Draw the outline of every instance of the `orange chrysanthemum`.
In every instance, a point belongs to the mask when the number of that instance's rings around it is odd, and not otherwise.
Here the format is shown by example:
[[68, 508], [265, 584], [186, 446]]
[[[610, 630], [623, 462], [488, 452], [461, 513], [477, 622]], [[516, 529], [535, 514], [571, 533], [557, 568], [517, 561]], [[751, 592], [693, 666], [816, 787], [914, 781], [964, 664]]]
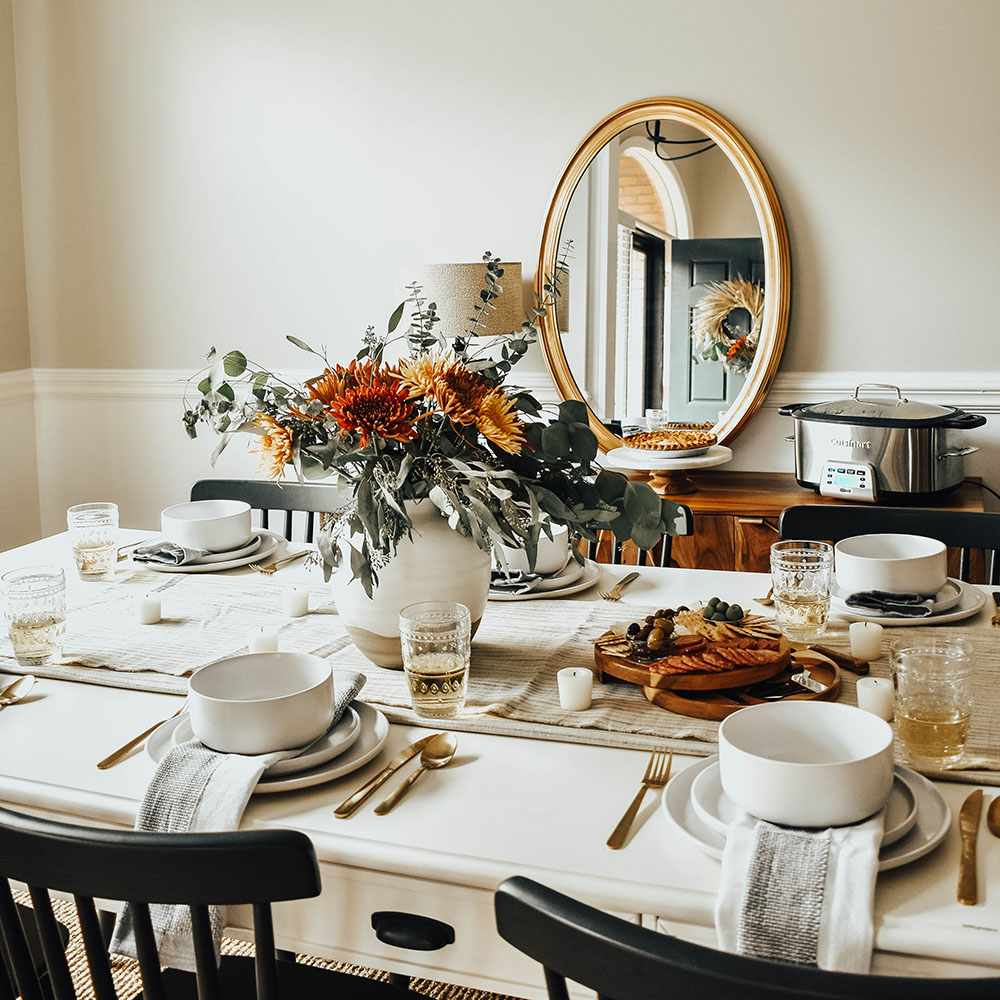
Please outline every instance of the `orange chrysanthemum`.
[[276, 481], [282, 478], [285, 465], [291, 460], [292, 448], [292, 435], [290, 430], [282, 425], [274, 418], [266, 414], [258, 414], [254, 422], [265, 429], [265, 433], [259, 436], [257, 441], [251, 443], [251, 449], [260, 453], [260, 471]]
[[738, 356], [741, 351], [745, 349], [747, 342], [747, 336], [743, 336], [733, 341], [727, 353], [727, 359], [732, 359]]
[[402, 359], [398, 366], [400, 384], [407, 389], [409, 399], [435, 395], [435, 388], [439, 381], [445, 378], [446, 374], [461, 365], [454, 356], [435, 352], [422, 354], [412, 359]]
[[516, 413], [514, 400], [507, 396], [502, 389], [497, 388], [487, 394], [480, 403], [476, 420], [477, 429], [489, 440], [503, 450], [511, 454], [519, 455], [526, 441], [523, 426]]
[[334, 369], [326, 368], [321, 376], [309, 382], [306, 386], [311, 400], [318, 400], [328, 407], [337, 398], [341, 396], [354, 374], [356, 362], [352, 361], [348, 369], [338, 365]]
[[414, 407], [408, 402], [406, 389], [401, 386], [393, 372], [389, 368], [379, 369], [368, 362], [353, 369], [351, 381], [344, 390], [329, 403], [329, 411], [335, 418], [342, 432], [359, 432], [361, 447], [366, 447], [370, 436], [402, 441], [413, 440], [417, 435], [414, 420]]
[[475, 424], [479, 416], [482, 404], [493, 388], [491, 384], [480, 376], [468, 370], [461, 363], [457, 363], [441, 373], [434, 383], [434, 394], [440, 408], [454, 423], [465, 425]]

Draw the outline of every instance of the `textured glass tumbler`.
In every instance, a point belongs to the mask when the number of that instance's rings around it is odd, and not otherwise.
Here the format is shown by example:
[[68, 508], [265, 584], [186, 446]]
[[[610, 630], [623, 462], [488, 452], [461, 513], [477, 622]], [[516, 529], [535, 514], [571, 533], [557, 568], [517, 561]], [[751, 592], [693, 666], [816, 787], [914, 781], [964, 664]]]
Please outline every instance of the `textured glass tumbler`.
[[77, 569], [81, 579], [86, 580], [108, 579], [114, 575], [117, 563], [118, 509], [116, 504], [108, 502], [96, 502], [71, 506], [67, 511], [67, 526]]
[[773, 594], [776, 610], [776, 625], [791, 641], [812, 642], [823, 634], [830, 609], [830, 592], [833, 564], [833, 547], [825, 542], [787, 540], [774, 543], [770, 550], [770, 560]]
[[471, 636], [471, 616], [468, 608], [459, 602], [432, 601], [413, 604], [401, 609], [399, 625], [404, 667], [414, 711], [421, 716], [442, 718], [455, 716], [464, 709], [470, 658]]
[[6, 623], [15, 658], [19, 665], [31, 667], [45, 664], [61, 656], [66, 616], [66, 584], [63, 570], [55, 566], [33, 566], [9, 571], [0, 578], [0, 586]]
[[910, 763], [929, 768], [941, 768], [959, 761], [964, 752], [971, 722], [972, 702], [972, 648], [967, 639], [942, 637], [917, 640], [899, 639], [893, 645], [891, 653], [897, 730], [901, 748]]

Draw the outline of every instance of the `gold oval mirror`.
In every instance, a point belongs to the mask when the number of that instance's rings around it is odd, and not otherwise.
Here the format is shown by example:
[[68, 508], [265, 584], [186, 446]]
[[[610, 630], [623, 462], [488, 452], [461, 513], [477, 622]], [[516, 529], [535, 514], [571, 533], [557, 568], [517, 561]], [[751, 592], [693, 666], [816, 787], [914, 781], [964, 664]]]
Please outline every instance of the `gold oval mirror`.
[[543, 284], [555, 280], [561, 294], [541, 318], [541, 344], [550, 375], [563, 399], [580, 399], [588, 405], [591, 423], [604, 452], [621, 445], [620, 428], [639, 427], [652, 409], [654, 422], [711, 423], [720, 443], [732, 442], [759, 406], [776, 372], [786, 333], [790, 294], [790, 257], [784, 218], [772, 185], [758, 157], [740, 133], [716, 112], [695, 102], [675, 97], [635, 101], [604, 118], [581, 142], [558, 181], [544, 224], [535, 279], [536, 294], [543, 299]]

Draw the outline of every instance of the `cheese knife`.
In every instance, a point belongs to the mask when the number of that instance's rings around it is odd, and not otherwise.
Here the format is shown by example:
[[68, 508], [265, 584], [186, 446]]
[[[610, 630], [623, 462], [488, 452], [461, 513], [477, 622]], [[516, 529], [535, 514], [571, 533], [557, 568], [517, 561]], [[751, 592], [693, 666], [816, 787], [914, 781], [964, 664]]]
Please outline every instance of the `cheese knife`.
[[419, 753], [433, 739], [440, 734], [434, 733], [417, 741], [398, 752], [389, 762], [386, 767], [350, 796], [334, 810], [334, 815], [339, 818], [346, 818], [370, 795], [389, 779], [396, 770]]
[[957, 896], [958, 902], [965, 905], [975, 905], [977, 901], [976, 847], [979, 823], [982, 811], [983, 795], [982, 789], [976, 789], [966, 798], [961, 807], [959, 817], [959, 826], [961, 837], [961, 852]]

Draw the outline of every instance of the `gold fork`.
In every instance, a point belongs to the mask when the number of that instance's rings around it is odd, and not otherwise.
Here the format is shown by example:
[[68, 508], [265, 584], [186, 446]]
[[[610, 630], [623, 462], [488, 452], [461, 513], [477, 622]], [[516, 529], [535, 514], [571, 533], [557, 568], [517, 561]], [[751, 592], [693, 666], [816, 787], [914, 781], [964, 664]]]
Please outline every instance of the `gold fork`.
[[610, 591], [600, 593], [601, 598], [608, 601], [620, 601], [624, 588], [639, 578], [640, 574], [636, 572], [631, 572], [615, 584]]
[[672, 761], [672, 750], [668, 755], [665, 749], [653, 750], [641, 784], [640, 790], [607, 841], [607, 846], [612, 849], [620, 849], [624, 844], [626, 837], [638, 811], [647, 789], [663, 788], [667, 783], [670, 776]]
[[256, 572], [266, 575], [272, 574], [278, 569], [284, 565], [310, 554], [313, 550], [306, 550], [284, 558], [267, 565], [260, 563], [252, 563], [248, 564], [248, 568]]

